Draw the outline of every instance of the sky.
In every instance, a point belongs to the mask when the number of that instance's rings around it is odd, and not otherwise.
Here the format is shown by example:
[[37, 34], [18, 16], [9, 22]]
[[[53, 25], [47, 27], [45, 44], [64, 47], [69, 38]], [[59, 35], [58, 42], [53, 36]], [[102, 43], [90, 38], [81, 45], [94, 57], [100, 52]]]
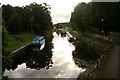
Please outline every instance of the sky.
[[0, 3], [5, 4], [9, 4], [13, 6], [22, 6], [29, 5], [31, 3], [35, 2], [39, 4], [46, 3], [49, 5], [50, 5], [51, 9], [50, 12], [51, 10], [51, 15], [53, 24], [64, 22], [69, 22], [70, 21], [71, 13], [74, 9], [74, 8], [78, 3], [82, 2], [86, 2], [87, 3], [91, 1], [92, 0], [0, 0]]

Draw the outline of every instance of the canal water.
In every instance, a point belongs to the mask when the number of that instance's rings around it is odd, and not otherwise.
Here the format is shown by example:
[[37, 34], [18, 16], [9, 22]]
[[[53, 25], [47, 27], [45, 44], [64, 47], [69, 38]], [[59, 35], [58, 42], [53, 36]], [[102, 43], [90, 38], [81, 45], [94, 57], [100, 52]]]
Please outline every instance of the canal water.
[[54, 38], [53, 38], [52, 42], [54, 46], [53, 50], [52, 48], [52, 52], [51, 54], [36, 52], [32, 52], [32, 51], [29, 47], [26, 51], [19, 55], [14, 58], [13, 60], [12, 69], [11, 67], [8, 71], [7, 68], [4, 73], [4, 76], [8, 76], [8, 78], [77, 78], [79, 74], [85, 71], [86, 70], [79, 67], [76, 65], [75, 64], [73, 59], [72, 52], [73, 51], [75, 50], [75, 46], [72, 44], [68, 42], [67, 37], [62, 37], [58, 35], [54, 32], [53, 34]]

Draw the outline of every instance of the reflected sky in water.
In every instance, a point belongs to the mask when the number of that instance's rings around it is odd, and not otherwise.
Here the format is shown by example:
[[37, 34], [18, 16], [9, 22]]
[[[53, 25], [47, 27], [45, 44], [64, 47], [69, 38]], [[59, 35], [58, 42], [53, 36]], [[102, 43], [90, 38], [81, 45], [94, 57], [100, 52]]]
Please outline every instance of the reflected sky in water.
[[42, 68], [39, 70], [29, 68], [25, 68], [27, 67], [25, 62], [24, 64], [23, 62], [20, 66], [19, 64], [18, 67], [14, 70], [9, 70], [11, 71], [6, 70], [4, 73], [4, 76], [8, 76], [10, 78], [77, 78], [80, 73], [86, 70], [81, 68], [80, 68], [76, 66], [73, 60], [72, 55], [72, 51], [76, 49], [75, 48], [71, 43], [69, 43], [66, 37], [63, 38], [59, 36], [54, 32], [53, 35], [54, 37], [52, 43], [54, 44], [54, 48], [52, 49], [53, 53], [52, 51], [53, 56], [52, 57], [52, 61], [53, 63], [51, 67], [49, 67], [49, 69]]

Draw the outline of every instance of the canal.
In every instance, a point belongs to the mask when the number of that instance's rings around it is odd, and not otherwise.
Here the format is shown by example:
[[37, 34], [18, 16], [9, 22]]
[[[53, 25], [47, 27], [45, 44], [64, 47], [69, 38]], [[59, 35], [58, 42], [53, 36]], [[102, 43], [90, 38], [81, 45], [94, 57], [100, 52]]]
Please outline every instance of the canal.
[[54, 32], [53, 35], [54, 37], [52, 41], [54, 47], [53, 48], [51, 54], [43, 53], [39, 52], [35, 52], [30, 49], [32, 48], [28, 48], [23, 52], [19, 55], [18, 55], [14, 58], [13, 59], [13, 64], [11, 64], [11, 68], [8, 70], [6, 69], [4, 73], [4, 76], [8, 76], [8, 78], [77, 78], [79, 74], [85, 71], [85, 69], [78, 67], [75, 63], [73, 59], [72, 52], [73, 51], [75, 50], [75, 46], [72, 44], [68, 42], [67, 37], [62, 37], [58, 35]]

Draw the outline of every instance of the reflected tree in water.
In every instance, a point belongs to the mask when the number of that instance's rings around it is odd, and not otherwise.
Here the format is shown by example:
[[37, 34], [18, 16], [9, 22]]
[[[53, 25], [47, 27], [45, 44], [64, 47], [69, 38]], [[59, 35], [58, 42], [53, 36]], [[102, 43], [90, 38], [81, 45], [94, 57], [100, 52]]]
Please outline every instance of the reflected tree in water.
[[91, 47], [87, 44], [83, 42], [82, 43], [78, 43], [75, 45], [76, 49], [74, 50], [72, 55], [73, 57], [73, 59], [75, 63], [78, 67], [88, 67], [86, 66], [94, 62], [98, 59], [100, 58], [100, 54], [98, 54], [98, 51], [97, 53], [95, 49]]
[[[49, 69], [47, 68], [51, 65], [52, 61], [51, 59], [52, 55], [51, 57], [46, 55], [46, 54], [39, 52], [33, 52], [33, 54], [30, 58], [29, 61], [26, 62], [27, 69], [28, 67], [32, 69], [35, 68], [33, 69], [38, 69], [38, 70], [42, 68], [44, 68]], [[49, 66], [49, 64], [50, 64], [50, 65]]]
[[18, 65], [23, 64], [21, 63], [26, 63], [26, 68], [37, 69], [38, 70], [42, 68], [50, 69], [48, 68], [51, 67], [53, 62], [52, 63], [51, 57], [52, 59], [52, 52], [49, 52], [49, 54], [47, 53], [42, 53], [45, 51], [33, 51], [31, 47], [29, 47], [19, 55], [16, 55], [16, 56], [11, 59], [13, 59], [13, 63], [11, 67], [12, 70], [16, 69]]

